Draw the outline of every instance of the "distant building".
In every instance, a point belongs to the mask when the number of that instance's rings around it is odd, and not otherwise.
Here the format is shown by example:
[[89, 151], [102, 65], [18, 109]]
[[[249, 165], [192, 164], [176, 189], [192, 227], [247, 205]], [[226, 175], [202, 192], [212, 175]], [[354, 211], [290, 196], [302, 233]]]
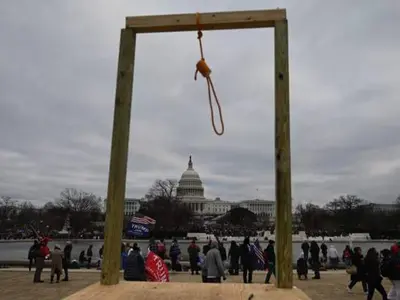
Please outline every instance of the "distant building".
[[[232, 209], [236, 207], [246, 208], [255, 214], [261, 219], [267, 216], [270, 221], [275, 221], [275, 201], [264, 200], [258, 199], [238, 201], [230, 201], [222, 200], [218, 197], [214, 199], [207, 199], [204, 195], [204, 190], [203, 183], [198, 174], [193, 167], [192, 157], [190, 155], [187, 169], [182, 174], [177, 189], [177, 197], [192, 210], [195, 216], [202, 217], [220, 216], [225, 214]], [[139, 210], [144, 199], [126, 198], [124, 204], [124, 216], [132, 216]], [[104, 211], [106, 211], [106, 198], [104, 201]]]
[[378, 212], [383, 212], [390, 213], [400, 209], [399, 205], [395, 203], [389, 204], [374, 203], [370, 203], [369, 206], [371, 206], [374, 211]]
[[243, 208], [245, 208], [257, 215], [261, 215], [266, 216], [268, 217], [270, 221], [274, 221], [275, 217], [275, 201], [267, 200], [253, 199], [255, 200], [246, 200], [239, 202], [239, 206]]
[[272, 222], [275, 218], [275, 201], [260, 200], [262, 199], [246, 200], [237, 202], [231, 201], [226, 201], [222, 200], [218, 197], [214, 200], [207, 199], [204, 195], [204, 189], [202, 181], [198, 173], [194, 170], [192, 158], [190, 155], [187, 170], [182, 173], [177, 190], [177, 197], [192, 210], [195, 215], [204, 216], [212, 216], [223, 215], [235, 207], [242, 207], [247, 209], [259, 216], [268, 216]]
[[[142, 203], [143, 199], [130, 198], [126, 198], [124, 202], [124, 215], [127, 216], [132, 216], [137, 212], [138, 212], [141, 206], [141, 201]], [[107, 201], [105, 198], [104, 203], [104, 209], [106, 213], [106, 206], [107, 208], [106, 201]]]

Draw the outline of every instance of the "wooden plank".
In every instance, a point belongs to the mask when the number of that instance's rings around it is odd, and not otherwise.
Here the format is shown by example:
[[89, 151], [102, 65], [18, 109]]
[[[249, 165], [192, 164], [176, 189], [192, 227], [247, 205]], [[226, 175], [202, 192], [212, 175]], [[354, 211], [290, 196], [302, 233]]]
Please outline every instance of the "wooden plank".
[[105, 227], [104, 256], [101, 277], [101, 284], [106, 285], [112, 285], [118, 283], [120, 275], [121, 239], [123, 223], [123, 212], [125, 195], [129, 140], [131, 109], [133, 81], [136, 34], [133, 29], [122, 29], [121, 33], [117, 77], [114, 116], [110, 162]]
[[112, 300], [116, 299], [133, 300], [185, 300], [189, 299], [204, 300], [246, 300], [250, 299], [293, 300], [309, 300], [310, 298], [300, 290], [296, 288], [283, 290], [277, 288], [272, 285], [258, 284], [241, 284], [229, 283], [215, 284], [209, 283], [205, 284], [199, 283], [179, 283], [175, 282], [165, 283], [135, 282], [130, 282], [122, 281], [119, 285], [111, 286], [102, 286], [98, 284], [94, 284], [64, 299], [65, 300]]
[[[274, 10], [237, 11], [227, 12], [218, 12], [204, 13], [200, 14], [200, 21], [202, 26], [202, 30], [214, 30], [235, 29], [254, 28], [273, 27], [276, 21], [286, 20], [286, 9], [276, 9]], [[173, 32], [182, 31], [193, 31], [198, 30], [196, 23], [196, 14], [178, 14], [174, 15], [164, 15], [144, 16], [126, 17], [126, 28], [134, 28], [137, 33]]]
[[276, 179], [276, 232], [277, 272], [276, 283], [278, 288], [291, 288], [293, 284], [292, 259], [292, 208], [291, 185], [291, 161], [290, 138], [290, 112], [289, 97], [288, 32], [288, 27], [287, 20], [283, 20], [275, 22], [275, 157]]

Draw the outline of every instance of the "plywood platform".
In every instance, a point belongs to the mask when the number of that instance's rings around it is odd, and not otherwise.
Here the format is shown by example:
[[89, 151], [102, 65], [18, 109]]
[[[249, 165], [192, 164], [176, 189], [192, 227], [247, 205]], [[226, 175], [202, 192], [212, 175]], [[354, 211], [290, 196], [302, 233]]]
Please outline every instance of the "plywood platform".
[[272, 285], [258, 284], [249, 284], [227, 283], [218, 284], [188, 283], [161, 283], [139, 282], [129, 282], [123, 281], [117, 285], [111, 286], [103, 286], [98, 283], [92, 285], [64, 299], [67, 300], [120, 300], [134, 300], [186, 300], [190, 299], [197, 300], [256, 300], [262, 299], [279, 300], [310, 300], [310, 298], [300, 290], [296, 288], [289, 290], [281, 290]]

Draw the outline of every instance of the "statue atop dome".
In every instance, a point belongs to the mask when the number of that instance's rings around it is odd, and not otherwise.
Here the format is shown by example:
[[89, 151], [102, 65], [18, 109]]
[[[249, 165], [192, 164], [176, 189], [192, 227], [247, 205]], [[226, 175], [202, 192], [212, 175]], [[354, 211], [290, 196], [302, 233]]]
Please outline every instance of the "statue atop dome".
[[191, 155], [189, 156], [188, 169], [193, 169], [192, 156]]

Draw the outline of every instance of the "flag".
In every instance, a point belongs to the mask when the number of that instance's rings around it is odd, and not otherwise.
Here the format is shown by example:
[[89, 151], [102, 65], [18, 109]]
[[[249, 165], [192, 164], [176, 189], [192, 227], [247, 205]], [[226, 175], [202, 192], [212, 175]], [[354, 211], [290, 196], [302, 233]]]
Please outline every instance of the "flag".
[[253, 246], [254, 252], [256, 256], [260, 263], [265, 264], [265, 260], [264, 257], [263, 252], [260, 245], [258, 241], [256, 241]]
[[156, 224], [156, 220], [147, 216], [140, 217], [134, 216], [133, 216], [131, 220], [132, 223], [148, 225], [152, 225]]
[[169, 274], [167, 266], [161, 258], [151, 251], [150, 250], [146, 258], [145, 267], [146, 272], [148, 281], [157, 282], [169, 282]]

